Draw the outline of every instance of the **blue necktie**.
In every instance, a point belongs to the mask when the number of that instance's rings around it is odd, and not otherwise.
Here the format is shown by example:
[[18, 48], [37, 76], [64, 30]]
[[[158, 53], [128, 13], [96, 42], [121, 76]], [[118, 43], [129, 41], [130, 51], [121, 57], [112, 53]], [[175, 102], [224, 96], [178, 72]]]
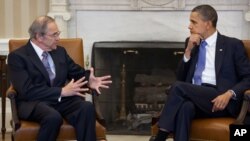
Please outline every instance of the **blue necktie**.
[[53, 85], [54, 77], [55, 79], [55, 74], [53, 73], [51, 68], [49, 64], [48, 57], [48, 52], [43, 52], [42, 55], [43, 59], [42, 57], [42, 62], [46, 69], [49, 75], [50, 80], [50, 84]]
[[202, 81], [201, 83], [201, 77], [202, 73], [205, 68], [206, 58], [206, 48], [205, 48], [207, 44], [206, 41], [202, 40], [201, 45], [200, 43], [199, 51], [198, 62], [197, 62], [195, 71], [193, 79], [194, 79], [194, 84], [199, 85], [201, 85]]

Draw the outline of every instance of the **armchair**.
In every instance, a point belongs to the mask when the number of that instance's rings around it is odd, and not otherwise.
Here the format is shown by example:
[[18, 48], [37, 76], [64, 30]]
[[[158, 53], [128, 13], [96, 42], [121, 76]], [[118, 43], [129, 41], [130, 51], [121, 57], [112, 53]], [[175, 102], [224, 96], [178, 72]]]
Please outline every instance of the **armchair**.
[[[15, 98], [17, 95], [17, 93], [11, 85], [7, 90], [6, 94], [9, 99], [10, 99], [12, 116], [11, 125], [13, 129], [12, 130], [12, 141], [23, 141], [36, 140], [39, 128], [39, 124], [32, 122], [18, 119], [17, 110]], [[66, 49], [69, 55], [76, 63], [83, 67], [84, 67], [83, 48], [83, 43], [82, 39], [76, 38], [74, 39], [60, 39], [60, 40], [58, 44]], [[96, 110], [97, 119], [96, 122], [96, 132], [97, 140], [100, 140], [105, 141], [106, 139], [106, 134], [105, 136], [106, 128], [105, 130], [104, 120], [98, 108], [100, 108], [99, 107], [96, 101], [96, 99], [93, 95], [93, 100]], [[64, 120], [63, 125], [62, 125], [59, 133], [58, 140], [72, 140], [76, 139], [74, 128], [70, 125]], [[10, 40], [9, 43], [9, 50], [10, 52], [18, 48], [27, 43], [28, 39], [25, 39], [21, 40]]]
[[[191, 128], [190, 139], [192, 141], [219, 141], [229, 141], [230, 136], [229, 125], [232, 124], [243, 124], [245, 118], [247, 113], [250, 108], [250, 90], [247, 90], [244, 94], [244, 98], [240, 113], [239, 114], [237, 118], [228, 117], [214, 118], [206, 118], [194, 119], [192, 122]], [[159, 117], [154, 117], [152, 118], [151, 127], [151, 136], [150, 141], [153, 141], [158, 132], [158, 126], [157, 124]], [[247, 52], [249, 59], [250, 57], [250, 40], [243, 40], [244, 46]]]

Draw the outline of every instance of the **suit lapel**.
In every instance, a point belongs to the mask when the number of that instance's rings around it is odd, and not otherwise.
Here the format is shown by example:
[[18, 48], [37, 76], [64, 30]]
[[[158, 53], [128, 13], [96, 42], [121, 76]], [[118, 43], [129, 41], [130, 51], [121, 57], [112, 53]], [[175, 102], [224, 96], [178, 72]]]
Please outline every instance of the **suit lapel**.
[[216, 47], [215, 62], [215, 66], [216, 76], [218, 76], [222, 63], [224, 55], [226, 48], [224, 44], [224, 41], [222, 35], [221, 36], [218, 32], [217, 42], [216, 43]]
[[45, 68], [37, 54], [34, 49], [30, 43], [31, 42], [28, 42], [27, 47], [27, 55], [30, 59], [31, 61], [44, 76], [46, 78], [47, 82], [51, 82], [50, 81], [48, 73]]
[[[223, 36], [218, 33], [218, 35], [216, 43], [215, 60], [215, 70], [216, 76], [218, 76], [222, 63], [226, 47], [225, 48]], [[193, 60], [190, 65], [190, 71], [188, 76], [191, 76], [187, 78], [187, 81], [192, 81], [192, 80], [194, 73], [197, 61], [198, 60], [199, 46], [196, 46], [192, 51], [192, 58]]]
[[60, 61], [61, 57], [58, 53], [57, 50], [54, 50], [50, 52], [50, 54], [54, 63], [55, 67], [55, 73], [56, 75], [54, 81], [54, 86], [56, 83], [58, 78], [62, 78], [60, 76], [61, 72], [60, 74], [61, 71], [59, 70], [63, 68], [60, 67]]

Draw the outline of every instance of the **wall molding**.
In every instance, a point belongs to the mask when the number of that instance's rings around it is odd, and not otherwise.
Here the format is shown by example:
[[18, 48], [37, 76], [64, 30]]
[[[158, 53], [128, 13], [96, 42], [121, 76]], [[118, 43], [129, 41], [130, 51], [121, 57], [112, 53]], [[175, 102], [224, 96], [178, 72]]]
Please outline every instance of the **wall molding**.
[[209, 4], [213, 6], [218, 10], [249, 10], [249, 6], [250, 0], [229, 0], [231, 1], [225, 0], [218, 0], [220, 1], [209, 0], [203, 1], [205, 0], [118, 0], [120, 1], [114, 0], [107, 0], [103, 1], [93, 0], [67, 0], [70, 4], [69, 8], [71, 9], [69, 10], [140, 10], [138, 11], [145, 10], [190, 10], [195, 6], [201, 4]]

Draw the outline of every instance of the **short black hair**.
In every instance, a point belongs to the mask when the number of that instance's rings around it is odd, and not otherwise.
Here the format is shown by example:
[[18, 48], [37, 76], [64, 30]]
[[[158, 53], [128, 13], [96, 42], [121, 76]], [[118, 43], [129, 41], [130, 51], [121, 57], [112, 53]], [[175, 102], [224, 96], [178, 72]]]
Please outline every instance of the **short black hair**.
[[216, 11], [212, 6], [208, 5], [200, 5], [198, 6], [194, 8], [193, 8], [192, 12], [196, 12], [200, 14], [202, 16], [202, 20], [207, 21], [211, 21], [213, 26], [216, 27], [217, 25], [218, 16]]

